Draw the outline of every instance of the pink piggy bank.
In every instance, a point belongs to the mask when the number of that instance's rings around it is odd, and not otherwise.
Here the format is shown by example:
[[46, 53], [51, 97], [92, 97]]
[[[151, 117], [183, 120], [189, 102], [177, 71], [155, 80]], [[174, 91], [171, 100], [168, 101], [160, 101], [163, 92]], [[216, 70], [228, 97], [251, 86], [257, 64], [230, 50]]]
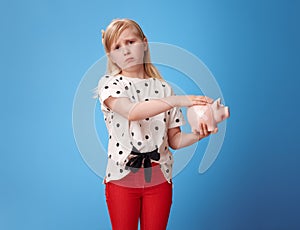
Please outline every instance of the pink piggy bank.
[[192, 129], [192, 132], [199, 132], [199, 128], [201, 123], [205, 123], [207, 126], [209, 132], [215, 133], [218, 131], [217, 124], [221, 122], [230, 116], [229, 109], [229, 108], [224, 106], [221, 102], [221, 101], [220, 97], [211, 104], [204, 105], [204, 106], [200, 105], [192, 106], [187, 109], [187, 118], [190, 125]]

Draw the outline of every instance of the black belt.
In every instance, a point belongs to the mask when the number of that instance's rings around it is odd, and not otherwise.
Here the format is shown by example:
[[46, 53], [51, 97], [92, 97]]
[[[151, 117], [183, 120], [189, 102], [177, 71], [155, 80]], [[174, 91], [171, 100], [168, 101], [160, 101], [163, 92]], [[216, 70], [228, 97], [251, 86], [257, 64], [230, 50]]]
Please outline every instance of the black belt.
[[144, 169], [144, 173], [145, 181], [147, 182], [151, 182], [152, 170], [151, 159], [157, 161], [160, 159], [160, 154], [158, 151], [158, 149], [156, 149], [150, 152], [143, 153], [137, 152], [136, 148], [134, 152], [133, 150], [131, 153], [131, 155], [135, 155], [127, 162], [126, 166], [134, 173], [136, 173], [142, 166], [143, 164]]

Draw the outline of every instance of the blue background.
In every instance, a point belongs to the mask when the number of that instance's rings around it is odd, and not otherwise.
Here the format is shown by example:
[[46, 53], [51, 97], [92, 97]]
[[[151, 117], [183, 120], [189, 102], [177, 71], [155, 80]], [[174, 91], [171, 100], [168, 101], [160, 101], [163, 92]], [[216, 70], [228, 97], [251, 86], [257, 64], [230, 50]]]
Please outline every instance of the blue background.
[[[111, 229], [105, 201], [102, 179], [92, 172], [82, 159], [74, 140], [72, 126], [72, 113], [73, 99], [79, 82], [89, 67], [104, 55], [99, 32], [114, 18], [130, 17], [140, 23], [149, 41], [173, 44], [188, 50], [200, 58], [212, 72], [220, 85], [227, 104], [231, 109], [231, 117], [228, 121], [225, 141], [219, 156], [213, 166], [204, 174], [197, 173], [202, 154], [200, 150], [188, 165], [174, 180], [174, 199], [168, 229], [174, 230], [189, 229], [219, 230], [262, 229], [300, 229], [300, 190], [299, 177], [300, 173], [299, 114], [299, 73], [300, 55], [299, 38], [300, 2], [295, 0], [261, 1], [257, 0], [247, 1], [232, 0], [224, 1], [143, 1], [57, 1], [15, 1], [1, 0], [0, 5], [1, 49], [0, 120], [1, 127], [0, 166], [0, 229], [10, 230], [14, 229], [63, 229]], [[205, 149], [205, 141], [198, 148]]]

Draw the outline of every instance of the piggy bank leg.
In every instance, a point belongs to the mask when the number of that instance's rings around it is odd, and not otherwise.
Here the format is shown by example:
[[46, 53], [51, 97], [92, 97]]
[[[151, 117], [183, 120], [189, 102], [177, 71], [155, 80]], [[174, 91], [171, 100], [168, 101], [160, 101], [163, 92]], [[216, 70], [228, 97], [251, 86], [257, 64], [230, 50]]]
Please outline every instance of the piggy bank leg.
[[218, 132], [218, 128], [216, 128], [211, 132], [214, 134]]

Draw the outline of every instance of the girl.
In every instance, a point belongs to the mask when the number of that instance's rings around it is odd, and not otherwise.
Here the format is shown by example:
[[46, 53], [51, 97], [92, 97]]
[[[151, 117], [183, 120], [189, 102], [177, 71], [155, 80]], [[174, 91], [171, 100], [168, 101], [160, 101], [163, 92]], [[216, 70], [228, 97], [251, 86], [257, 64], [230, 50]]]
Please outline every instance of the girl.
[[201, 124], [200, 133], [182, 133], [180, 127], [184, 122], [180, 107], [186, 107], [194, 105], [203, 105], [214, 102], [210, 98], [203, 96], [175, 96], [169, 84], [163, 80], [158, 71], [150, 61], [150, 54], [147, 39], [139, 25], [131, 19], [119, 19], [111, 21], [106, 30], [102, 32], [102, 41], [108, 58], [107, 75], [100, 79], [97, 91], [109, 135], [108, 152], [108, 159], [106, 175], [104, 182], [106, 186], [106, 199], [113, 230], [137, 230], [139, 219], [141, 230], [166, 230], [172, 199], [172, 172], [173, 158], [169, 148], [178, 149], [192, 144], [209, 135], [206, 124]]

